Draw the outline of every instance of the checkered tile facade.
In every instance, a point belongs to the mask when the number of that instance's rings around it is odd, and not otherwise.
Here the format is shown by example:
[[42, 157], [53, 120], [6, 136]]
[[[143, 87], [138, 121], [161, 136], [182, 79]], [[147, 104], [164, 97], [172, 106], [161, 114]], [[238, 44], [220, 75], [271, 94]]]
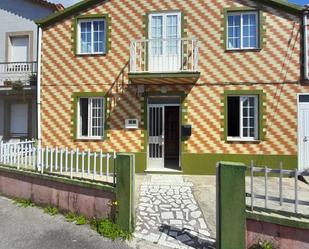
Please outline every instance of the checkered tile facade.
[[[138, 118], [140, 122], [145, 108], [136, 87], [128, 81], [128, 68], [130, 40], [145, 38], [145, 13], [152, 11], [179, 10], [183, 13], [186, 24], [184, 32], [189, 37], [196, 37], [199, 45], [199, 70], [202, 74], [195, 85], [165, 85], [166, 91], [180, 91], [188, 93], [184, 104], [187, 110], [184, 118], [193, 126], [192, 135], [185, 143], [186, 153], [222, 153], [292, 155], [297, 153], [297, 108], [296, 93], [301, 92], [309, 92], [309, 87], [299, 85], [301, 74], [301, 27], [299, 17], [275, 8], [260, 4], [256, 6], [256, 2], [249, 0], [155, 0], [137, 0], [131, 1], [120, 0], [116, 1], [103, 1], [76, 15], [108, 14], [110, 21], [109, 50], [106, 56], [76, 56], [72, 47], [72, 35], [74, 15], [43, 29], [42, 43], [41, 110], [42, 141], [44, 145], [85, 149], [124, 152], [140, 152], [145, 148], [142, 128], [132, 131], [124, 129], [124, 119], [129, 118]], [[221, 96], [225, 90], [242, 90], [262, 90], [266, 95], [264, 103], [265, 107], [265, 140], [259, 143], [228, 143], [221, 139], [223, 109]], [[233, 8], [235, 7], [258, 7], [262, 11], [264, 22], [263, 47], [262, 51], [240, 52], [226, 52], [223, 48], [222, 32], [223, 8]], [[73, 119], [72, 96], [74, 92], [108, 92], [108, 99], [106, 137], [105, 141], [74, 141], [73, 136]], [[147, 85], [145, 91], [160, 91], [160, 86]]]

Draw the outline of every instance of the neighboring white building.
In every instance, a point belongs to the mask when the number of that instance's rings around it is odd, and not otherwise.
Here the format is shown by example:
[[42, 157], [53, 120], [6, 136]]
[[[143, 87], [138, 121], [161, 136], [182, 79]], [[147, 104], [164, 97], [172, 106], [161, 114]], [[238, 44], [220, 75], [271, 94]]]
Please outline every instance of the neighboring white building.
[[36, 138], [36, 92], [37, 50], [37, 26], [34, 21], [42, 18], [62, 9], [63, 5], [51, 3], [45, 0], [1, 0], [0, 3], [0, 93], [0, 140], [23, 139], [32, 138]]

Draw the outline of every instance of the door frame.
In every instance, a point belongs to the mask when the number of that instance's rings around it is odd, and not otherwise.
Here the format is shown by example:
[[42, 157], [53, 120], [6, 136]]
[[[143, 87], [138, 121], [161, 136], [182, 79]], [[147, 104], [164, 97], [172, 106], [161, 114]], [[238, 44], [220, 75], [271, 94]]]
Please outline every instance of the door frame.
[[[301, 95], [309, 96], [309, 93], [297, 93], [297, 155], [298, 169], [301, 169], [301, 165], [300, 148], [300, 138], [299, 140], [300, 132], [300, 121], [299, 123], [300, 117], [300, 104], [299, 99]], [[308, 105], [309, 107], [309, 103], [308, 101]]]
[[[146, 116], [147, 120], [147, 138], [146, 163], [146, 170], [151, 170], [151, 168], [149, 168], [149, 138], [148, 140], [149, 134], [149, 106], [155, 107], [155, 106], [159, 107], [163, 107], [163, 114], [162, 122], [163, 120], [163, 125], [162, 130], [163, 128], [163, 142], [164, 142], [162, 151], [163, 159], [163, 164], [165, 158], [164, 154], [165, 135], [164, 136], [165, 126], [165, 116], [164, 118], [165, 112], [165, 107], [168, 106], [178, 107], [179, 109], [179, 148], [178, 159], [179, 157], [178, 163], [179, 171], [181, 168], [181, 124], [181, 106], [180, 102], [178, 105], [177, 103], [173, 104], [149, 104], [147, 100], [147, 112]], [[165, 170], [165, 167], [164, 164], [162, 169]]]

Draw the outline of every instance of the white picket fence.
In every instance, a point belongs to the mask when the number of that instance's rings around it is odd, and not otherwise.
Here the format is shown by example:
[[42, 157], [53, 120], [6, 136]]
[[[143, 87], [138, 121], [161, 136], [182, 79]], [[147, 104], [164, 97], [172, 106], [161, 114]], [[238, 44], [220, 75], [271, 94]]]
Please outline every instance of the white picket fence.
[[16, 167], [18, 169], [38, 171], [39, 173], [58, 174], [68, 176], [71, 178], [77, 178], [107, 182], [115, 184], [116, 182], [115, 165], [116, 153], [92, 152], [90, 150], [84, 151], [74, 150], [66, 148], [57, 148], [59, 147], [52, 148], [46, 147], [42, 148], [34, 146], [36, 141], [22, 141], [24, 142], [12, 143], [0, 143], [0, 164]]
[[305, 177], [309, 176], [309, 171], [289, 170], [283, 169], [281, 162], [278, 169], [273, 169], [266, 167], [255, 167], [252, 161], [251, 164], [247, 169], [250, 173], [249, 181], [247, 185], [246, 197], [249, 198], [249, 205], [252, 211], [257, 207], [262, 207], [266, 209], [287, 211], [296, 213], [309, 214], [309, 185], [303, 182], [300, 182], [299, 177]]

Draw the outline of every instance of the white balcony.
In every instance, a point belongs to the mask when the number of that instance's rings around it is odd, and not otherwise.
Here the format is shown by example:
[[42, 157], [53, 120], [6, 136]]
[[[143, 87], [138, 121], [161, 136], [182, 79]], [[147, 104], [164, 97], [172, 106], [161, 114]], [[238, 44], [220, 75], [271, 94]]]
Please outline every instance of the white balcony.
[[25, 86], [34, 85], [36, 84], [37, 64], [37, 62], [6, 62], [4, 63], [0, 63], [0, 86], [3, 87], [10, 87], [14, 85], [14, 83], [21, 84]]
[[[153, 39], [137, 40], [131, 41], [130, 52], [130, 60], [129, 77], [132, 83], [143, 83], [143, 78], [147, 77], [147, 79], [152, 78], [154, 79], [160, 77], [160, 79], [165, 78], [168, 80], [168, 78], [193, 77], [189, 82], [193, 83], [199, 75], [198, 68], [198, 51], [197, 40], [193, 38], [180, 38], [178, 39]], [[139, 78], [138, 82], [135, 80]], [[188, 78], [186, 82], [188, 83]]]

